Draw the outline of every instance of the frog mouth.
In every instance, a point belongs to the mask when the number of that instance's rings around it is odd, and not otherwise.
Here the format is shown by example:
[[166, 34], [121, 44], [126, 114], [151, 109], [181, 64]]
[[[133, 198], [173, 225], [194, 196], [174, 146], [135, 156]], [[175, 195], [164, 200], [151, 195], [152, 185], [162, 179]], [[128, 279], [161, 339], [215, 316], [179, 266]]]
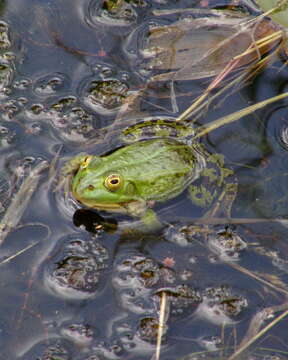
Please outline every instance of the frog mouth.
[[74, 197], [82, 204], [90, 208], [95, 208], [93, 209], [108, 211], [122, 213], [127, 213], [126, 204], [128, 203], [98, 203], [94, 201], [84, 200], [78, 196], [77, 195], [76, 197], [74, 193]]
[[120, 212], [125, 213], [126, 211], [125, 206], [121, 205], [121, 202], [120, 204], [114, 203], [106, 203], [108, 204], [98, 203], [88, 204], [83, 202], [84, 204], [89, 206], [90, 207], [97, 208], [95, 209], [102, 210], [116, 212]]

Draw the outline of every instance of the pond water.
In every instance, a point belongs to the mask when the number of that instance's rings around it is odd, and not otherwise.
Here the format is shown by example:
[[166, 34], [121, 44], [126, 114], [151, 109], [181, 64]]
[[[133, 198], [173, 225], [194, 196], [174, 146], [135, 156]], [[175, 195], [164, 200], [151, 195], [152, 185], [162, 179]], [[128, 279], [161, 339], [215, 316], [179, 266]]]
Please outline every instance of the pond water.
[[[155, 207], [164, 227], [154, 232], [127, 232], [124, 225], [133, 221], [130, 217], [85, 209], [59, 187], [59, 172], [65, 161], [82, 152], [100, 155], [111, 151], [120, 145], [116, 131], [140, 119], [155, 117], [177, 118], [209, 84], [212, 78], [199, 74], [200, 68], [192, 67], [188, 75], [174, 78], [175, 103], [172, 95], [170, 78], [157, 82], [157, 75], [183, 66], [183, 60], [161, 67], [145, 46], [153, 28], [203, 16], [188, 9], [197, 8], [211, 16], [208, 9], [227, 8], [229, 1], [132, 0], [128, 1], [70, 0], [2, 0], [0, 4], [0, 122], [0, 194], [2, 217], [23, 183], [36, 168], [48, 162], [39, 173], [31, 176], [36, 181], [32, 196], [26, 187], [12, 216], [15, 224], [1, 244], [0, 359], [61, 360], [155, 359], [160, 307], [166, 302], [160, 360], [232, 359], [235, 350], [288, 309], [288, 237], [287, 219], [288, 135], [287, 101], [279, 101], [233, 123], [219, 128], [200, 140], [209, 152], [223, 154], [228, 167], [233, 170], [238, 182], [237, 195], [232, 207], [231, 222], [224, 219], [201, 221], [202, 210], [191, 204], [185, 191], [177, 197]], [[230, 90], [207, 107], [195, 121], [196, 127], [269, 97], [288, 91], [288, 77], [287, 58], [281, 53], [245, 86]], [[276, 323], [239, 355], [236, 359], [288, 359], [286, 318]], [[193, 39], [197, 58], [201, 43], [211, 39], [209, 32], [200, 28]], [[234, 8], [242, 16], [256, 15], [256, 9], [247, 1]], [[181, 38], [181, 44], [171, 34], [170, 41], [188, 49], [188, 55], [194, 57], [188, 35]], [[135, 95], [136, 100], [129, 111], [119, 116], [119, 111]], [[227, 29], [219, 32], [216, 27], [209, 30], [213, 38], [225, 38]], [[214, 77], [222, 70], [210, 64], [205, 64]], [[28, 200], [23, 215], [19, 209], [26, 199]]]

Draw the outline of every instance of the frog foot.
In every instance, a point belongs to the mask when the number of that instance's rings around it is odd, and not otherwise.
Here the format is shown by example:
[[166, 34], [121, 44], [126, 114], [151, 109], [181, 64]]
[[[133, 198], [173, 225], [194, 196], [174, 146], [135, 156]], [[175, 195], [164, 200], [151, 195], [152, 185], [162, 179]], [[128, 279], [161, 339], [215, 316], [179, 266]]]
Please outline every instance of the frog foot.
[[212, 207], [205, 215], [205, 217], [219, 217], [222, 215], [227, 219], [231, 217], [232, 206], [235, 199], [237, 195], [238, 185], [236, 181], [235, 182], [227, 183], [224, 188], [222, 192]]
[[148, 209], [145, 214], [141, 219], [141, 223], [143, 224], [143, 228], [144, 230], [146, 229], [150, 231], [153, 231], [159, 229], [163, 226], [158, 218], [156, 214], [152, 209]]
[[74, 157], [65, 163], [66, 164], [62, 167], [59, 182], [54, 191], [56, 192], [57, 191], [63, 188], [67, 190], [68, 186], [73, 175], [85, 161], [88, 157], [88, 155], [83, 153], [82, 153], [75, 157]]
[[82, 153], [75, 157], [74, 157], [67, 162], [65, 164], [62, 169], [61, 174], [61, 176], [66, 176], [76, 172], [79, 168], [79, 167], [85, 163], [85, 160], [90, 156], [84, 153]]

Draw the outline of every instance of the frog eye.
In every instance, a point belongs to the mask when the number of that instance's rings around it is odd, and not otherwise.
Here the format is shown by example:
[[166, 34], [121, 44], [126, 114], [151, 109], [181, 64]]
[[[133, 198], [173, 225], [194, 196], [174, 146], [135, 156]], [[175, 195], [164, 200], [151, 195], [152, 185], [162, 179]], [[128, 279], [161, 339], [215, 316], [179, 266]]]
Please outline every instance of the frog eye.
[[92, 159], [92, 156], [86, 156], [81, 164], [81, 168], [83, 169], [87, 167]]
[[111, 191], [115, 191], [119, 189], [122, 185], [123, 181], [122, 177], [118, 174], [111, 174], [105, 179], [104, 184], [107, 189]]

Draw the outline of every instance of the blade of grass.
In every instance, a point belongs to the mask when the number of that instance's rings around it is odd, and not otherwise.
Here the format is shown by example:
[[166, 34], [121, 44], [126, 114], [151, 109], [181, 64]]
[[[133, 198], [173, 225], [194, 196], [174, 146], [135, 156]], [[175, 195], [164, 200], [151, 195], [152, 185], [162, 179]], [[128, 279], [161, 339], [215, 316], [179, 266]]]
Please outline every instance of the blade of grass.
[[194, 137], [195, 139], [201, 137], [222, 126], [233, 122], [239, 120], [239, 119], [252, 113], [259, 109], [260, 109], [272, 103], [288, 97], [288, 91], [287, 93], [281, 94], [270, 98], [235, 112], [226, 116], [220, 118], [208, 124], [197, 129], [197, 133]]
[[[208, 99], [204, 100], [204, 102], [191, 112], [190, 115], [191, 116], [198, 113], [199, 114], [194, 117], [193, 122], [197, 120], [203, 112], [202, 110], [206, 107], [206, 108], [218, 97], [226, 92], [232, 88], [232, 93], [237, 91], [254, 77], [268, 64], [279, 50], [281, 50], [281, 44], [279, 44], [277, 48], [270, 54], [266, 56], [255, 64], [252, 65], [248, 72], [242, 73], [234, 79], [229, 78], [229, 82], [222, 89], [218, 90], [216, 94], [212, 95], [211, 93]], [[223, 102], [227, 96], [231, 95], [230, 91], [229, 95], [224, 96], [224, 98], [220, 101]], [[217, 106], [221, 106], [218, 103]], [[233, 91], [233, 86], [235, 88]]]

